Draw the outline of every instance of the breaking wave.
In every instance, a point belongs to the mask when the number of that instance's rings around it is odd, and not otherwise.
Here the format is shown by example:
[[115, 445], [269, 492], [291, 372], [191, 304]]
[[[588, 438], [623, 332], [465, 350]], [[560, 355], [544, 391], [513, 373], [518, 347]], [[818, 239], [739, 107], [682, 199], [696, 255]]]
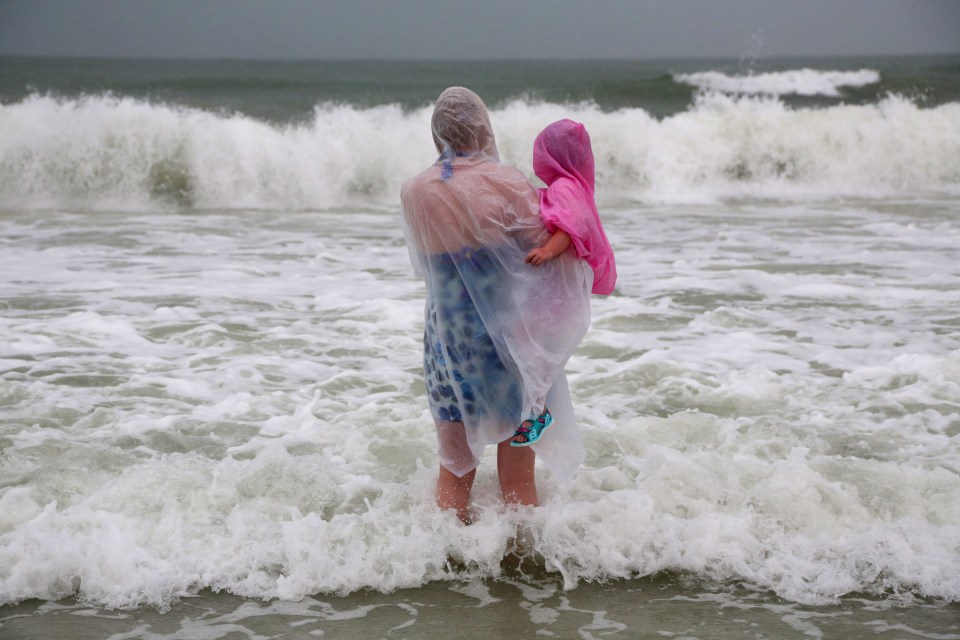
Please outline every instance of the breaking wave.
[[787, 95], [840, 97], [842, 87], [861, 87], [880, 82], [880, 75], [877, 71], [866, 69], [855, 71], [827, 71], [804, 68], [804, 69], [731, 76], [721, 72], [711, 71], [676, 75], [674, 79], [678, 82], [698, 87], [705, 90], [737, 94], [761, 94], [781, 96]]
[[[435, 154], [429, 134], [429, 107], [409, 111], [396, 104], [366, 108], [340, 104], [320, 104], [306, 121], [284, 124], [269, 123], [244, 116], [106, 95], [70, 99], [34, 95], [18, 103], [0, 106], [0, 206], [22, 208], [136, 209], [163, 206], [198, 209], [319, 209], [355, 204], [393, 205], [403, 180], [433, 162]], [[659, 120], [638, 107], [605, 112], [591, 102], [572, 105], [514, 100], [491, 112], [502, 158], [530, 174], [531, 143], [539, 130], [552, 121], [566, 116], [586, 123], [595, 146], [599, 200], [615, 198], [644, 202], [708, 202], [731, 198], [798, 199], [833, 197], [886, 197], [931, 190], [955, 189], [960, 180], [960, 103], [923, 108], [905, 98], [891, 95], [875, 105], [791, 108], [774, 97], [734, 96], [713, 92], [700, 94], [688, 110]]]

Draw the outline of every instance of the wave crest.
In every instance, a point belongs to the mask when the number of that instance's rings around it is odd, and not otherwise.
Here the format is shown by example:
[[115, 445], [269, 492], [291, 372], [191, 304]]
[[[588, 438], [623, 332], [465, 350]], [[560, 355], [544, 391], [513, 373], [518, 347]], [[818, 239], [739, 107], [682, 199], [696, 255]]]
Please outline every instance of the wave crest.
[[789, 95], [839, 97], [841, 87], [861, 87], [880, 82], [880, 72], [868, 69], [853, 71], [827, 71], [806, 68], [802, 69], [735, 76], [713, 71], [684, 74], [677, 74], [674, 79], [678, 82], [694, 86], [704, 90], [738, 94], [762, 94], [780, 96]]
[[[17, 104], [0, 106], [0, 206], [30, 208], [136, 209], [163, 206], [205, 209], [318, 209], [358, 204], [395, 206], [402, 181], [432, 163], [436, 156], [429, 134], [430, 107], [407, 111], [396, 105], [363, 108], [323, 103], [304, 122], [277, 125], [236, 114], [212, 112], [112, 96], [63, 99], [35, 95]], [[706, 92], [687, 111], [659, 120], [640, 108], [605, 112], [591, 103], [572, 105], [517, 100], [491, 111], [502, 158], [531, 175], [531, 143], [543, 125], [566, 116], [583, 122], [591, 132], [597, 163], [598, 193], [601, 201], [710, 202], [726, 198], [803, 199], [825, 197], [884, 197], [939, 189], [954, 190], [960, 181], [960, 103], [926, 109], [895, 95], [873, 105], [794, 109], [771, 97], [730, 96]]]

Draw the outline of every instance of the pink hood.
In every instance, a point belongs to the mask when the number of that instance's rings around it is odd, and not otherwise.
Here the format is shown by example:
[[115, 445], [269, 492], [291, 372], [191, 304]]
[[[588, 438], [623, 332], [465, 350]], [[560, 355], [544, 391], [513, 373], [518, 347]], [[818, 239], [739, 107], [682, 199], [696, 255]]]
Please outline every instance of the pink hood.
[[533, 166], [536, 175], [549, 186], [539, 190], [541, 218], [551, 233], [561, 229], [569, 234], [578, 256], [584, 259], [594, 271], [593, 294], [610, 294], [616, 283], [616, 269], [613, 251], [603, 229], [594, 200], [594, 159], [588, 133], [582, 124], [566, 119], [551, 124], [540, 133], [534, 143]]

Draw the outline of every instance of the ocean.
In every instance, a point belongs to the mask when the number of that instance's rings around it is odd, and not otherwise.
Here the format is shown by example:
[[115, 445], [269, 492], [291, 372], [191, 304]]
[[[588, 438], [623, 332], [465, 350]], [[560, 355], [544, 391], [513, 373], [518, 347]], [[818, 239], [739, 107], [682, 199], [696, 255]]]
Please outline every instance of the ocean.
[[[0, 638], [441, 638], [455, 628], [473, 638], [960, 638], [960, 55], [928, 57], [614, 61], [233, 61], [0, 58]], [[421, 372], [424, 288], [412, 273], [399, 222], [399, 185], [436, 159], [428, 125], [433, 99], [449, 84], [474, 88], [488, 104], [502, 159], [531, 177], [532, 140], [546, 124], [566, 116], [587, 125], [597, 159], [597, 201], [619, 265], [615, 294], [593, 299], [593, 325], [566, 368], [588, 458], [568, 487], [538, 467], [541, 506], [517, 510], [501, 504], [491, 448], [478, 471], [470, 527], [435, 508], [436, 444]]]

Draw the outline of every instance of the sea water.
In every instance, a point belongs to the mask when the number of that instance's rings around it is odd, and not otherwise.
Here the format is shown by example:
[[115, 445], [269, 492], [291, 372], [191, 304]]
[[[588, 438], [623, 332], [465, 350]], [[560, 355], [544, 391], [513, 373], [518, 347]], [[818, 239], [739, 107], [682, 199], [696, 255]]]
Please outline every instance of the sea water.
[[[740, 61], [578, 62], [583, 84], [572, 83], [551, 63], [264, 63], [2, 59], [0, 120], [0, 605], [0, 637], [47, 637], [69, 627], [71, 637], [439, 637], [468, 616], [486, 638], [514, 629], [531, 637], [960, 637], [960, 170], [960, 59]], [[593, 299], [593, 325], [566, 369], [587, 448], [587, 461], [567, 488], [538, 469], [541, 507], [512, 510], [499, 499], [492, 449], [479, 468], [470, 527], [435, 508], [436, 444], [421, 377], [423, 286], [413, 277], [399, 224], [398, 186], [436, 157], [429, 134], [430, 101], [447, 83], [473, 86], [487, 99], [502, 158], [530, 175], [531, 142], [541, 127], [563, 116], [583, 121], [594, 139], [600, 211], [618, 259], [617, 292]]]

